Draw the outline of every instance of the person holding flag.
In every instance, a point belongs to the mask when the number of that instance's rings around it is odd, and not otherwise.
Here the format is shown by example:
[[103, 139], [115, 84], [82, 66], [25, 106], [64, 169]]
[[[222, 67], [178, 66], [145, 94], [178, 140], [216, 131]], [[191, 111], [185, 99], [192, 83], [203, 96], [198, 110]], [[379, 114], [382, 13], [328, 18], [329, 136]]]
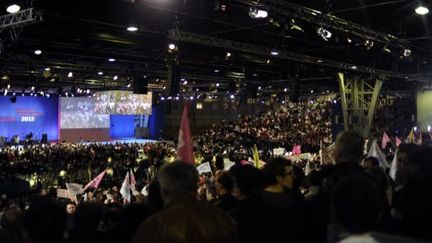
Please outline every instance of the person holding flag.
[[192, 138], [190, 128], [188, 113], [188, 105], [187, 102], [184, 106], [181, 122], [179, 132], [177, 150], [177, 158], [182, 161], [184, 161], [191, 164], [195, 164], [193, 153]]

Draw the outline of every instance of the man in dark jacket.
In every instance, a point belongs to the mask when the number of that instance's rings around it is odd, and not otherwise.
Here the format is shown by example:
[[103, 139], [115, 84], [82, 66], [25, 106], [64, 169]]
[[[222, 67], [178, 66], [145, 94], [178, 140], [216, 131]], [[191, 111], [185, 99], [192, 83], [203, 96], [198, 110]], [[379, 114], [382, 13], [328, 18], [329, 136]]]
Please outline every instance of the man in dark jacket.
[[158, 177], [161, 189], [161, 193], [165, 206], [162, 210], [141, 224], [133, 238], [133, 243], [140, 243], [144, 242], [155, 243], [199, 243], [203, 242], [216, 243], [224, 242], [225, 243], [231, 242], [238, 243], [240, 240], [235, 223], [230, 216], [223, 211], [210, 205], [202, 204], [197, 201], [197, 193], [199, 176], [195, 166], [186, 163], [181, 161], [178, 161], [162, 166]]

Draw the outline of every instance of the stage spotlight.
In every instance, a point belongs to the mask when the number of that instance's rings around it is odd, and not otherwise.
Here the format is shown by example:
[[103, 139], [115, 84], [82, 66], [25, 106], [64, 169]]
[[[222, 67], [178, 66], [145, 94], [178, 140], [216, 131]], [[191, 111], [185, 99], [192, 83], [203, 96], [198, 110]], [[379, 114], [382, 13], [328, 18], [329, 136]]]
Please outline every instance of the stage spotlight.
[[252, 18], [256, 19], [263, 18], [267, 18], [268, 16], [268, 12], [266, 10], [260, 9], [254, 6], [252, 7], [250, 7], [249, 12], [249, 16]]
[[8, 6], [6, 10], [8, 13], [13, 14], [14, 14], [20, 11], [21, 7], [19, 5], [15, 4]]
[[68, 73], [68, 78], [72, 78], [73, 77], [73, 73], [71, 72]]
[[426, 7], [422, 6], [418, 6], [415, 10], [415, 12], [419, 15], [425, 15], [429, 13], [429, 9]]
[[226, 55], [226, 59], [229, 59], [230, 58], [232, 54], [229, 52], [227, 52]]
[[219, 73], [221, 71], [217, 69], [214, 70], [215, 73]]
[[271, 60], [270, 62], [270, 59], [267, 59], [266, 64], [270, 64]]
[[35, 50], [34, 53], [36, 55], [41, 55], [42, 53], [42, 51], [40, 50]]
[[35, 90], [35, 86], [32, 86], [31, 89], [33, 92]]
[[118, 78], [118, 76], [116, 75], [112, 78], [115, 80], [119, 79]]
[[350, 69], [356, 70], [357, 68], [358, 67], [354, 65], [350, 67], [352, 68]]
[[403, 53], [404, 57], [410, 57], [412, 53], [413, 52], [409, 49], [405, 49]]
[[98, 74], [99, 76], [103, 75], [103, 72], [99, 71]]
[[[272, 50], [270, 54], [274, 56], [280, 55], [278, 54], [280, 53], [276, 50]], [[268, 65], [269, 61], [269, 59], [267, 62]]]
[[319, 29], [318, 27], [317, 34], [320, 36], [326, 41], [327, 41], [332, 37], [332, 33], [328, 30], [323, 28], [324, 27], [320, 27]]
[[130, 88], [131, 87], [131, 83], [128, 83], [127, 86], [127, 88]]
[[216, 83], [216, 87], [219, 87], [220, 85], [220, 83]]
[[175, 44], [174, 43], [170, 43], [168, 46], [169, 50], [175, 50], [177, 48]]
[[232, 99], [236, 98], [235, 97], [235, 95], [231, 94], [230, 97]]
[[366, 40], [364, 43], [365, 46], [367, 50], [369, 50], [374, 46], [374, 42], [370, 40]]
[[109, 58], [108, 61], [111, 62], [115, 62], [117, 60], [113, 58]]
[[7, 89], [10, 89], [11, 85], [9, 84], [7, 84]]
[[47, 71], [50, 71], [51, 69], [48, 67], [43, 70]]
[[138, 28], [136, 24], [132, 22], [127, 28], [127, 31], [131, 32], [135, 32], [138, 31]]
[[352, 39], [348, 37], [347, 36], [347, 41], [348, 43], [352, 43]]

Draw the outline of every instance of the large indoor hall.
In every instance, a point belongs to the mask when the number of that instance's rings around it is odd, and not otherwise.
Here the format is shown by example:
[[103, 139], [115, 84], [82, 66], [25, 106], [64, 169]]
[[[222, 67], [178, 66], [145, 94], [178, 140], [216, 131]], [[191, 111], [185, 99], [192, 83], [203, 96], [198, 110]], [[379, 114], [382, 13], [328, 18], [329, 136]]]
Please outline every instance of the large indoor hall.
[[432, 14], [432, 2], [428, 0], [66, 0], [1, 0], [0, 5], [0, 243], [335, 243], [413, 243], [432, 242]]

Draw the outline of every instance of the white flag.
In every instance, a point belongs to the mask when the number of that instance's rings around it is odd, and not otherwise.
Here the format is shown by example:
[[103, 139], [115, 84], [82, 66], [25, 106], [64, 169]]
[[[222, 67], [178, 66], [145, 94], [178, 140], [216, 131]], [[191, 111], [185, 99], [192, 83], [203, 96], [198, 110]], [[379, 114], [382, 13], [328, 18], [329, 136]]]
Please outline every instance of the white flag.
[[369, 149], [368, 157], [374, 157], [378, 159], [380, 163], [380, 167], [384, 169], [390, 167], [387, 161], [386, 157], [379, 147], [377, 143], [376, 138], [372, 143], [370, 150]]
[[207, 163], [204, 163], [198, 166], [197, 169], [200, 175], [201, 174], [210, 172], [211, 174], [212, 170], [211, 172], [211, 167], [209, 162], [205, 162]]
[[120, 194], [121, 194], [124, 200], [125, 205], [126, 204], [131, 202], [131, 191], [135, 190], [136, 181], [135, 180], [134, 175], [132, 171], [128, 171], [125, 177], [125, 179], [120, 190]]
[[397, 166], [397, 156], [398, 150], [396, 150], [393, 160], [391, 165], [389, 174], [391, 178], [392, 178], [394, 182], [396, 178]]

